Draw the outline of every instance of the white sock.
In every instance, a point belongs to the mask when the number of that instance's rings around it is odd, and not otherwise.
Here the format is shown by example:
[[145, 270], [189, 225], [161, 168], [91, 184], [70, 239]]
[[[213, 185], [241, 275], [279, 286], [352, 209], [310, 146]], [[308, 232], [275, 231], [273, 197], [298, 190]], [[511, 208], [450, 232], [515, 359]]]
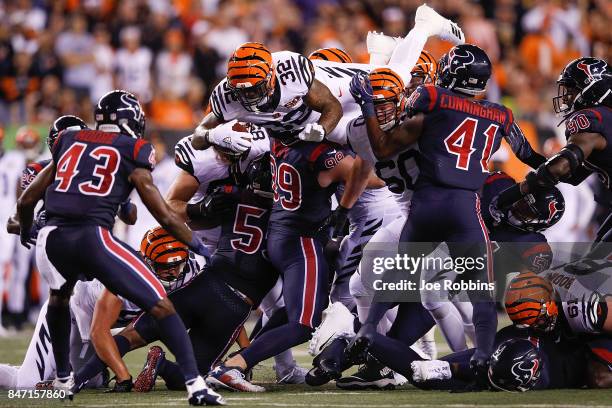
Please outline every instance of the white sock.
[[401, 76], [404, 83], [407, 86], [411, 78], [411, 72], [419, 57], [426, 43], [429, 36], [429, 33], [427, 29], [421, 25], [415, 25], [406, 36], [399, 42], [390, 58], [388, 65], [390, 68]]
[[436, 322], [448, 344], [452, 351], [455, 352], [466, 350], [467, 346], [464, 331], [463, 321], [459, 312], [450, 302], [439, 302], [435, 307], [428, 310]]
[[469, 302], [453, 301], [453, 304], [460, 314], [463, 322], [464, 332], [474, 346], [475, 343], [475, 330], [474, 326], [472, 322], [473, 310], [473, 305]]
[[279, 354], [274, 357], [275, 363], [275, 369], [276, 373], [280, 376], [284, 376], [291, 368], [295, 367], [296, 363], [292, 353], [291, 349], [289, 349]]
[[0, 389], [14, 389], [16, 388], [18, 369], [20, 368], [17, 366], [13, 366], [6, 364], [0, 364]]

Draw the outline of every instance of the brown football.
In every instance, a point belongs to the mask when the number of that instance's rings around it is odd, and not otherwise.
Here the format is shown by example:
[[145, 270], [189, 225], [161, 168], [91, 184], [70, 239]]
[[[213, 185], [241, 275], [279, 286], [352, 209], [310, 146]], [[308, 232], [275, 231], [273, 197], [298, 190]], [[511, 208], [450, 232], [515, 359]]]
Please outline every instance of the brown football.
[[248, 133], [248, 126], [246, 123], [242, 122], [237, 122], [232, 126], [232, 130], [236, 131], [237, 132], [243, 132]]

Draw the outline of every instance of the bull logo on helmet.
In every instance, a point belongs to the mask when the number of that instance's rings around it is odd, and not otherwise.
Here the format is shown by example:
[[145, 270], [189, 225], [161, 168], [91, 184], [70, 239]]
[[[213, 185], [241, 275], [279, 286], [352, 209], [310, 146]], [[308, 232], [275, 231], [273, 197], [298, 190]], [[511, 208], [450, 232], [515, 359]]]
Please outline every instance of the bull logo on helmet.
[[467, 66], [471, 64], [475, 61], [475, 57], [471, 52], [466, 50], [465, 54], [461, 54], [461, 50], [452, 49], [449, 54], [449, 61], [448, 59], [449, 66], [449, 70], [451, 74], [457, 74], [458, 70], [466, 68]]
[[601, 74], [606, 71], [606, 67], [607, 65], [605, 61], [601, 60], [598, 60], [594, 62], [580, 61], [575, 67], [582, 71], [586, 74], [588, 78], [588, 82], [601, 79]]

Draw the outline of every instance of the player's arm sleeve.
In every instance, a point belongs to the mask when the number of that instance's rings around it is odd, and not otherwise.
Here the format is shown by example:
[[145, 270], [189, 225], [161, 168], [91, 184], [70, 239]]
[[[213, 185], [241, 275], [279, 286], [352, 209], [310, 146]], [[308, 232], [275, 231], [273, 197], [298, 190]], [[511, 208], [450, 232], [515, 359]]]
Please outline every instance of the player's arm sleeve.
[[306, 86], [307, 90], [309, 90], [313, 83], [315, 78], [315, 72], [313, 63], [308, 59], [302, 55], [298, 55], [298, 65], [297, 74], [300, 78], [302, 83]]
[[175, 162], [176, 166], [188, 173], [197, 179], [195, 172], [195, 168], [194, 164], [195, 160], [195, 153], [191, 144], [191, 137], [185, 137], [178, 142], [175, 146]]
[[534, 150], [525, 136], [523, 132], [516, 122], [513, 119], [512, 112], [508, 109], [509, 118], [506, 127], [504, 136], [517, 158], [535, 170], [537, 168], [542, 164], [546, 162], [545, 158]]
[[[216, 86], [211, 94], [209, 101], [209, 106], [211, 111], [219, 121], [224, 122], [225, 120], [223, 113], [225, 103], [224, 99], [224, 94], [223, 89], [226, 83], [221, 83]], [[229, 92], [229, 89], [226, 90]]]
[[152, 172], [156, 163], [154, 146], [153, 148], [152, 144], [143, 139], [137, 139], [133, 145], [133, 149], [132, 156], [135, 167], [144, 168]]
[[438, 102], [438, 91], [434, 85], [428, 85], [420, 85], [409, 97], [406, 108], [409, 116], [411, 117], [419, 113], [428, 113], [434, 110]]

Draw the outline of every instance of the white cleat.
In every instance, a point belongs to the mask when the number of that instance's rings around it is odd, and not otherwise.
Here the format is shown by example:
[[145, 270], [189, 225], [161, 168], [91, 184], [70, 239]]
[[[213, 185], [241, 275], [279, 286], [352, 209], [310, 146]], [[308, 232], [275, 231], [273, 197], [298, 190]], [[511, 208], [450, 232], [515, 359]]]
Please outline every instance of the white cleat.
[[443, 380], [450, 379], [452, 376], [450, 365], [447, 361], [435, 360], [427, 361], [429, 360], [419, 361], [418, 360], [411, 363], [412, 375], [413, 382], [424, 382], [430, 380]]
[[327, 345], [337, 338], [341, 337], [351, 339], [355, 336], [354, 327], [355, 316], [340, 302], [335, 302], [327, 307], [323, 312], [323, 318], [322, 322], [316, 329], [309, 344], [308, 351], [310, 355], [315, 356], [319, 354]]
[[211, 389], [207, 387], [206, 383], [202, 377], [198, 376], [191, 384], [187, 384], [186, 386], [188, 393], [188, 401], [190, 405], [198, 406], [207, 405], [226, 405], [226, 402], [222, 396]]
[[370, 56], [370, 64], [377, 65], [384, 65], [388, 63], [396, 47], [398, 42], [401, 38], [392, 37], [384, 34], [373, 31], [369, 31], [366, 38], [367, 49]]
[[450, 42], [456, 45], [465, 43], [465, 35], [459, 26], [450, 20], [443, 17], [432, 8], [424, 4], [417, 8], [415, 18], [415, 25], [422, 25], [428, 30], [430, 35], [435, 35], [442, 39]]
[[52, 383], [52, 390], [63, 391], [60, 398], [63, 399], [67, 398], [71, 400], [73, 399], [75, 386], [74, 375], [72, 372], [68, 377], [59, 378], [55, 378]]
[[[282, 373], [276, 372], [277, 384], [304, 384], [306, 375], [308, 372], [308, 370], [298, 365], [292, 367], [286, 372]], [[273, 368], [276, 370], [276, 367]]]

